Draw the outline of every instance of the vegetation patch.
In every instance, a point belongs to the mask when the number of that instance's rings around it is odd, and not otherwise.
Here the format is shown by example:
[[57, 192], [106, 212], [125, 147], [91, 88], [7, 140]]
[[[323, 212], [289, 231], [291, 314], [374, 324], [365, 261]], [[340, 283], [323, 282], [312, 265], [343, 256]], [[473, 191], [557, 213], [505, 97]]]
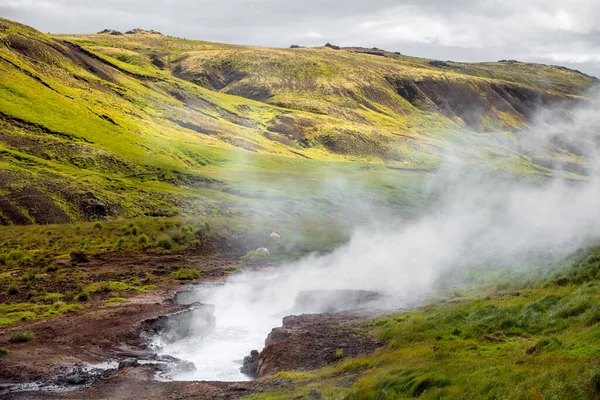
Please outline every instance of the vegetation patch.
[[180, 268], [180, 269], [172, 273], [172, 276], [176, 278], [174, 279], [181, 280], [190, 280], [199, 279], [201, 275], [201, 272], [197, 270], [193, 269], [185, 268]]
[[34, 334], [28, 331], [16, 331], [12, 333], [11, 333], [9, 337], [8, 336], [8, 341], [12, 343], [23, 343], [28, 342], [34, 339]]

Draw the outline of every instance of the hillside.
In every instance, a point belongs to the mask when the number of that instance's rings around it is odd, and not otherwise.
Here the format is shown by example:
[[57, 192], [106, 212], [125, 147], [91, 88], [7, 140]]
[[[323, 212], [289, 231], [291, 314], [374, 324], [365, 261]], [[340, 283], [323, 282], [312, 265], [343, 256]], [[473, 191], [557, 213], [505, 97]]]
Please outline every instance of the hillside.
[[[111, 31], [93, 35], [47, 35], [15, 22], [0, 18], [0, 223], [5, 224], [55, 223], [113, 217], [166, 216], [174, 215], [233, 216], [252, 213], [329, 215], [368, 200], [408, 213], [416, 204], [410, 200], [424, 173], [438, 168], [448, 147], [468, 163], [524, 174], [548, 175], [556, 160], [533, 158], [522, 152], [512, 132], [526, 128], [534, 111], [541, 106], [564, 103], [563, 110], [581, 99], [597, 79], [560, 67], [511, 62], [465, 64], [421, 59], [378, 50], [354, 48], [336, 50], [332, 47], [279, 49], [230, 45], [174, 38], [151, 31], [136, 30], [121, 35]], [[583, 171], [575, 154], [567, 154], [557, 164], [576, 173]]]

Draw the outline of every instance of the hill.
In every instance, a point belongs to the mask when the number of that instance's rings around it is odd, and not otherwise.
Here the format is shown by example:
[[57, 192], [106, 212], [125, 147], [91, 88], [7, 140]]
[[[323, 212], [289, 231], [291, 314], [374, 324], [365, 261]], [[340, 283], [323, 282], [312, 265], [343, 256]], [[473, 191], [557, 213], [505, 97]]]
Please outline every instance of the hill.
[[[109, 30], [95, 35], [47, 35], [15, 22], [0, 18], [0, 223], [5, 224], [54, 223], [120, 217], [187, 215], [232, 216], [251, 213], [328, 215], [335, 210], [351, 209], [366, 199], [409, 213], [413, 206], [409, 195], [422, 179], [422, 172], [437, 170], [448, 147], [468, 163], [489, 165], [521, 174], [549, 174], [553, 162], [529, 157], [520, 148], [513, 132], [525, 128], [538, 107], [564, 103], [563, 109], [581, 100], [598, 79], [565, 68], [508, 61], [495, 63], [455, 63], [416, 58], [374, 49], [324, 47], [279, 49], [221, 44], [175, 38], [139, 29], [121, 35]], [[398, 191], [408, 194], [398, 200]]]

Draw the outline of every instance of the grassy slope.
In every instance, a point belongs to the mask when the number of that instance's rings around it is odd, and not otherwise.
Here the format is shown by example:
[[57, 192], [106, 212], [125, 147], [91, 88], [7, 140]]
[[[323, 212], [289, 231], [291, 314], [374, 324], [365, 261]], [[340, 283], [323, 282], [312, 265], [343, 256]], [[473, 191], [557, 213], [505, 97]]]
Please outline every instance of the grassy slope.
[[[264, 236], [274, 229], [283, 233], [284, 242], [269, 248], [275, 257], [287, 257], [334, 246], [344, 239], [345, 226], [324, 224], [322, 216], [359, 218], [364, 203], [409, 213], [420, 203], [421, 171], [439, 167], [443, 146], [449, 146], [470, 164], [525, 174], [544, 175], [552, 172], [519, 153], [518, 146], [490, 149], [499, 135], [513, 140], [508, 130], [525, 125], [535, 104], [577, 98], [596, 81], [570, 70], [522, 63], [443, 64], [399, 55], [376, 56], [328, 49], [270, 49], [225, 45], [150, 35], [87, 35], [50, 37], [24, 26], [0, 19], [0, 205], [5, 223], [51, 223], [85, 219], [188, 213], [203, 215], [203, 221], [147, 218], [123, 222], [0, 228], [1, 325], [12, 325], [22, 320], [48, 318], [87, 307], [79, 294], [103, 291], [119, 294], [153, 289], [145, 281], [178, 278], [174, 275], [146, 277], [125, 270], [117, 283], [104, 282], [85, 269], [60, 263], [75, 249], [94, 256], [114, 252], [157, 254], [192, 250], [212, 234], [236, 232]], [[388, 345], [373, 356], [350, 360], [312, 373], [282, 373], [279, 377], [291, 380], [297, 396], [308, 397], [313, 387], [329, 398], [380, 399], [422, 396], [428, 398], [593, 398], [598, 394], [597, 352], [598, 346], [597, 249], [578, 256], [545, 280], [510, 276], [474, 289], [458, 287], [423, 309], [370, 322], [363, 328]], [[290, 398], [290, 392], [268, 392], [258, 398]], [[460, 106], [463, 100], [475, 114], [468, 116]], [[505, 92], [516, 93], [528, 101], [517, 102]], [[169, 239], [172, 249], [160, 246]]]
[[[505, 87], [541, 101], [573, 100], [595, 81], [589, 77], [563, 69], [522, 64], [459, 64], [435, 68], [428, 60], [401, 56], [381, 57], [325, 48], [301, 49], [273, 49], [236, 46], [172, 38], [154, 34], [49, 36], [11, 21], [0, 20], [0, 167], [0, 206], [2, 223], [54, 223], [86, 219], [186, 213], [207, 216], [242, 215], [250, 209], [286, 215], [282, 210], [293, 210], [318, 218], [365, 201], [387, 201], [416, 188], [423, 177], [403, 170], [433, 170], [440, 165], [443, 147], [452, 147], [454, 152], [475, 165], [488, 160], [492, 166], [521, 173], [549, 173], [513, 148], [489, 150], [498, 134], [526, 123], [528, 108], [534, 105], [505, 102], [492, 86]], [[479, 111], [476, 117], [467, 116], [450, 92], [461, 89]], [[390, 206], [401, 211], [410, 211], [410, 197]], [[331, 181], [361, 184], [331, 185]]]
[[600, 394], [600, 366], [597, 361], [600, 348], [600, 310], [598, 303], [600, 249], [595, 248], [576, 255], [541, 274], [506, 274], [501, 281], [487, 281], [478, 287], [458, 288], [441, 292], [441, 298], [418, 310], [366, 322], [363, 329], [387, 345], [372, 356], [343, 360], [333, 366], [314, 372], [282, 372], [274, 378], [288, 380], [288, 389], [255, 395], [253, 399], [289, 399], [291, 387], [295, 398], [312, 398], [311, 389], [320, 392], [325, 399], [390, 399], [413, 398], [438, 399], [597, 399]]

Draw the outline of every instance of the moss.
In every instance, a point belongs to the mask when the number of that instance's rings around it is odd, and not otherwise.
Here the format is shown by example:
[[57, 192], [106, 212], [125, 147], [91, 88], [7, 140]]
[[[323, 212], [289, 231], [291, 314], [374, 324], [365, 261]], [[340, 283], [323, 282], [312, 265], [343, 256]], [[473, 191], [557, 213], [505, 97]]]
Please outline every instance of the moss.
[[174, 279], [181, 280], [190, 280], [199, 279], [201, 275], [200, 271], [194, 269], [184, 268], [180, 268], [180, 269], [172, 273], [172, 276], [176, 278]]
[[168, 239], [161, 239], [158, 243], [158, 245], [164, 249], [168, 250], [172, 248], [173, 247], [173, 243]]
[[26, 331], [16, 331], [12, 333], [8, 336], [8, 341], [12, 343], [25, 343], [30, 341], [34, 339], [34, 337], [33, 333]]
[[90, 296], [89, 292], [84, 291], [79, 293], [75, 296], [75, 300], [79, 302], [85, 302], [89, 301], [90, 297]]

